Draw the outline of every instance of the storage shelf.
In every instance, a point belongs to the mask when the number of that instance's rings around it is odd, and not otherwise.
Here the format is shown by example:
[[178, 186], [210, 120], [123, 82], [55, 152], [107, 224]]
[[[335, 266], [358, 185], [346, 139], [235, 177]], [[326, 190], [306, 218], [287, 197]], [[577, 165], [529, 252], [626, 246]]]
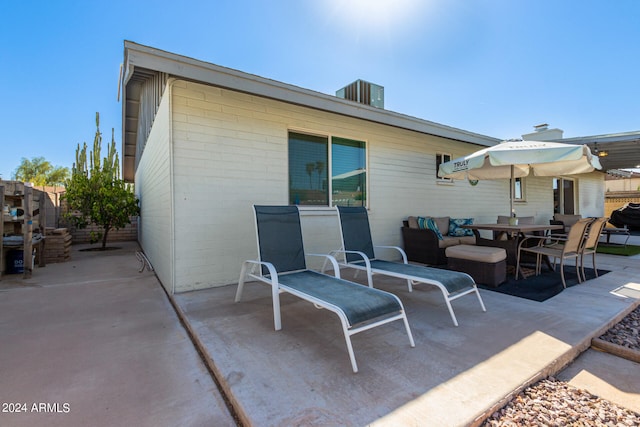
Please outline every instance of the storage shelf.
[[[33, 189], [18, 181], [0, 181], [0, 209], [2, 209], [2, 220], [0, 224], [0, 237], [3, 237], [0, 241], [0, 280], [5, 273], [14, 273], [15, 264], [9, 267], [7, 255], [8, 251], [22, 251], [23, 269], [23, 278], [30, 278], [33, 268], [33, 259], [32, 254], [35, 247], [39, 251], [43, 248], [39, 241], [33, 242], [33, 214], [38, 217], [39, 207], [35, 209], [33, 197]], [[9, 209], [18, 208], [25, 214], [15, 218], [4, 211], [6, 205]], [[22, 236], [22, 241], [9, 241], [5, 243], [4, 236]]]

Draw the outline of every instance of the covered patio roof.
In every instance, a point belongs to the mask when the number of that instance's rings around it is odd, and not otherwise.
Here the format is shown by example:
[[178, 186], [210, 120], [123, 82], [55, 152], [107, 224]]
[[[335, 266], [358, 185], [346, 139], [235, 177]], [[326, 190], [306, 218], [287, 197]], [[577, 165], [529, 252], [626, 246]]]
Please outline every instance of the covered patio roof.
[[623, 169], [636, 168], [640, 168], [640, 131], [629, 132], [569, 138], [565, 138], [555, 141], [558, 142], [577, 144], [587, 144], [594, 153], [599, 153], [599, 159], [603, 167], [603, 171], [612, 171]]

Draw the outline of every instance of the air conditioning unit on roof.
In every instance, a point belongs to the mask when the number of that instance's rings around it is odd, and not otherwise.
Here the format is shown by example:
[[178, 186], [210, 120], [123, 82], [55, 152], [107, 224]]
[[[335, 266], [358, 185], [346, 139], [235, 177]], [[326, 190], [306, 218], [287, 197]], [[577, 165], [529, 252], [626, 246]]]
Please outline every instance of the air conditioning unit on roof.
[[356, 81], [336, 91], [336, 96], [345, 99], [353, 101], [383, 109], [384, 107], [384, 87], [361, 80], [356, 80]]

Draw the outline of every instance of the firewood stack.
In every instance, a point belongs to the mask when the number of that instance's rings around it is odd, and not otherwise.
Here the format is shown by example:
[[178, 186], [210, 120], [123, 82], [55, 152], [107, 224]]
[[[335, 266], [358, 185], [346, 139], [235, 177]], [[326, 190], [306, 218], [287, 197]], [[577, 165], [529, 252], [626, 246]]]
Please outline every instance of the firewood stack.
[[64, 262], [70, 260], [72, 237], [67, 228], [46, 228], [45, 250], [44, 251], [46, 264]]

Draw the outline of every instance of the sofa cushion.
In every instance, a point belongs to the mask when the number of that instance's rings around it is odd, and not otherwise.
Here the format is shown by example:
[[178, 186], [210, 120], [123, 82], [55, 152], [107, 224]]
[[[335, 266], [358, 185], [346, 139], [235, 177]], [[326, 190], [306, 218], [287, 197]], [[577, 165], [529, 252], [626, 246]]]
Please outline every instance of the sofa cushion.
[[439, 240], [438, 243], [439, 248], [447, 248], [453, 246], [459, 245], [460, 243], [460, 237], [443, 236], [442, 240]]
[[475, 245], [476, 243], [476, 239], [475, 235], [470, 235], [472, 236], [464, 236], [459, 238], [460, 244], [465, 245]]
[[473, 218], [451, 218], [448, 227], [449, 232], [448, 233], [449, 236], [461, 237], [466, 236], [474, 236], [473, 230], [464, 228], [461, 226], [468, 225], [473, 225]]
[[413, 229], [417, 229], [419, 228], [418, 221], [417, 217], [413, 216], [409, 216], [407, 220], [408, 227]]
[[506, 250], [502, 248], [498, 248], [483, 246], [461, 245], [447, 248], [446, 255], [449, 258], [453, 258], [489, 263], [495, 263], [506, 259]]

